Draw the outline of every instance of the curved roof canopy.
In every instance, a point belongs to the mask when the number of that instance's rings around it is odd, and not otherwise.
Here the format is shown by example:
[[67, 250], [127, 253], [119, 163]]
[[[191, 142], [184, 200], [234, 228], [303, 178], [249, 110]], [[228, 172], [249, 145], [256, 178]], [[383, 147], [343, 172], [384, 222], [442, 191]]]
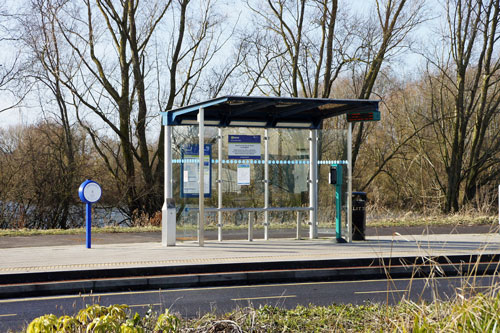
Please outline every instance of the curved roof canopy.
[[[225, 96], [165, 112], [162, 112], [163, 125], [198, 125], [197, 116], [200, 108], [204, 108], [204, 126], [231, 127], [294, 128], [318, 129], [324, 119], [345, 114], [354, 116], [352, 121], [363, 120], [380, 120], [378, 105], [379, 101], [373, 100], [350, 100], [305, 98], [271, 97]], [[355, 115], [361, 115], [361, 119]]]

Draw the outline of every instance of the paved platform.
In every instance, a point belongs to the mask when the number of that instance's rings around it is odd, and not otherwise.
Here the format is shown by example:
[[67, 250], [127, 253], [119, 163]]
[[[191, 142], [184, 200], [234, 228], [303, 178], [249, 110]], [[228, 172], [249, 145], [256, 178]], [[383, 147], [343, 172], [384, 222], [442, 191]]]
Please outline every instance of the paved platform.
[[358, 241], [348, 244], [336, 244], [333, 239], [301, 240], [285, 239], [245, 241], [206, 241], [204, 247], [199, 247], [197, 242], [189, 241], [180, 242], [174, 247], [164, 247], [158, 242], [97, 244], [87, 250], [84, 245], [65, 245], [30, 247], [0, 248], [0, 274], [63, 271], [75, 271], [91, 269], [180, 266], [226, 263], [251, 263], [295, 261], [372, 258], [388, 258], [414, 256], [438, 256], [480, 254], [484, 253], [495, 254], [500, 253], [500, 235], [496, 233], [481, 234], [415, 235], [369, 236], [366, 241]]

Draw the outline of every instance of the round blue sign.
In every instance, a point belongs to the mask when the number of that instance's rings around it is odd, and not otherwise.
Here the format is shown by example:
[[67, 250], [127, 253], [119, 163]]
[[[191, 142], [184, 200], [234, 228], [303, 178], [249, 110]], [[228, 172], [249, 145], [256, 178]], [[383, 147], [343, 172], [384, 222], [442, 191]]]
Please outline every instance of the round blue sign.
[[100, 185], [96, 182], [92, 180], [87, 180], [81, 184], [78, 191], [80, 199], [84, 202], [87, 203], [95, 203], [95, 202], [99, 201], [102, 195], [102, 190]]

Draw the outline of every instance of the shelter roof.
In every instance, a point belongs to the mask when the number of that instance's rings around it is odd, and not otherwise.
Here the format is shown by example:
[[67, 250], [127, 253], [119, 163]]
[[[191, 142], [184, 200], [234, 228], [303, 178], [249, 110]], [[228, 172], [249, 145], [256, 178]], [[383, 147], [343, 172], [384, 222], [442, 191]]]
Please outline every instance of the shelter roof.
[[362, 113], [378, 113], [378, 100], [321, 99], [313, 98], [267, 97], [235, 96], [224, 96], [162, 113], [163, 125], [198, 125], [197, 116], [200, 108], [204, 109], [205, 126], [232, 127], [293, 128], [315, 129], [320, 127], [324, 119], [345, 114]]

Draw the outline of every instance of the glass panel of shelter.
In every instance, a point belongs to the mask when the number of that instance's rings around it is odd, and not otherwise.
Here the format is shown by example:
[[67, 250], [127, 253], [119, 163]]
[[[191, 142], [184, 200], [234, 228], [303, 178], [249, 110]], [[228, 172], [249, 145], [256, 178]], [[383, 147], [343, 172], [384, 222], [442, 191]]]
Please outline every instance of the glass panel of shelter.
[[[261, 128], [229, 127], [222, 129], [222, 208], [235, 208], [264, 207], [264, 160], [265, 130]], [[285, 129], [269, 129], [269, 207], [309, 207], [309, 130]], [[318, 221], [321, 231], [335, 234], [335, 187], [328, 184], [328, 174], [331, 163], [335, 161], [344, 163], [346, 154], [347, 140], [346, 130], [340, 129], [319, 130], [318, 161]], [[173, 126], [173, 182], [174, 196], [178, 212], [177, 227], [177, 238], [181, 240], [196, 239], [198, 218], [197, 211], [199, 197], [188, 197], [181, 194], [184, 175], [180, 173], [184, 163], [195, 163], [197, 168], [197, 161], [182, 158], [182, 151], [188, 145], [198, 143], [198, 126]], [[207, 127], [205, 129], [205, 144], [211, 144], [211, 196], [205, 199], [206, 208], [218, 208], [218, 162], [219, 158], [218, 145], [218, 127]], [[260, 159], [250, 158], [229, 158], [229, 135], [244, 136], [260, 136]], [[275, 225], [296, 228], [296, 211], [280, 212], [269, 212], [269, 222]], [[246, 225], [248, 221], [248, 212], [236, 211], [223, 212], [223, 226], [236, 225]], [[241, 185], [238, 181], [238, 168], [244, 165], [250, 168], [250, 181], [248, 185]], [[218, 222], [217, 213], [208, 211], [206, 215], [205, 227], [215, 230]], [[306, 237], [308, 230], [309, 212], [301, 212], [302, 237]], [[346, 222], [345, 214], [346, 208], [346, 185], [343, 187], [343, 223], [344, 229]], [[256, 212], [255, 226], [264, 225], [264, 213]], [[269, 234], [271, 239], [275, 229], [271, 228]], [[347, 182], [344, 175], [344, 184]]]

